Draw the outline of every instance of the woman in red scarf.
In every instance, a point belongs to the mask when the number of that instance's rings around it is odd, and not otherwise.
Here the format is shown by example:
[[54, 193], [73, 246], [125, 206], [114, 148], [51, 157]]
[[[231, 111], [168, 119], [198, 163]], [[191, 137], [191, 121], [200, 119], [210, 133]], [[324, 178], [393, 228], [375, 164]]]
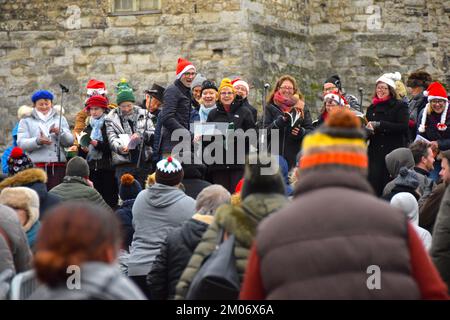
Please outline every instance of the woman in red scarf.
[[400, 100], [395, 90], [395, 81], [400, 80], [402, 76], [397, 72], [394, 74], [390, 73], [382, 75], [377, 81], [374, 96], [371, 105], [367, 108], [366, 116], [368, 123], [366, 127], [370, 133], [368, 150], [369, 160], [369, 175], [368, 179], [375, 191], [376, 195], [381, 196], [384, 187], [390, 179], [389, 175], [385, 162], [385, 156], [392, 151], [396, 149], [407, 145], [408, 123], [409, 115], [408, 106]]
[[[264, 127], [267, 131], [269, 139], [269, 147], [272, 153], [277, 153], [284, 157], [288, 163], [289, 169], [295, 166], [296, 156], [300, 150], [302, 140], [305, 135], [314, 129], [309, 111], [305, 107], [303, 95], [300, 93], [295, 79], [287, 74], [279, 78], [274, 88], [269, 97], [265, 112]], [[276, 146], [274, 133], [278, 133], [278, 149]]]

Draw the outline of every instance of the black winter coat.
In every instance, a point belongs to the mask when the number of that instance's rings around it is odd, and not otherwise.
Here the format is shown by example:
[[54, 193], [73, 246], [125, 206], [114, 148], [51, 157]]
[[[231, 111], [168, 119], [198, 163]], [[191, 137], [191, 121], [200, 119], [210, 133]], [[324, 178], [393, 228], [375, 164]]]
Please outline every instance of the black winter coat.
[[199, 193], [205, 188], [211, 185], [211, 183], [205, 180], [206, 167], [202, 165], [197, 165], [191, 164], [193, 165], [183, 165], [184, 173], [184, 177], [182, 181], [183, 187], [184, 185], [186, 195], [190, 196], [191, 198], [196, 199]]
[[176, 286], [195, 249], [202, 238], [203, 234], [207, 229], [209, 225], [192, 217], [182, 226], [173, 230], [168, 235], [165, 242], [162, 246], [159, 254], [153, 264], [150, 272], [147, 277], [147, 283], [151, 292], [151, 298], [157, 300], [174, 299]]
[[132, 213], [132, 209], [135, 199], [131, 199], [123, 202], [121, 206], [115, 211], [121, 223], [123, 234], [123, 248], [128, 251], [132, 241], [133, 237], [135, 231], [132, 225], [132, 220], [133, 216]]
[[[417, 132], [423, 137], [430, 141], [437, 141], [439, 150], [444, 151], [450, 149], [450, 111], [447, 115], [445, 123], [447, 125], [447, 129], [443, 131], [438, 130], [436, 125], [440, 122], [441, 118], [441, 114], [438, 114], [432, 111], [427, 117], [425, 125], [425, 133]], [[420, 112], [418, 125], [420, 125], [420, 121], [424, 112], [427, 111], [424, 109]]]
[[[242, 129], [244, 132], [250, 129], [257, 129], [250, 110], [243, 106], [243, 99], [237, 95], [230, 108], [230, 112], [226, 112], [223, 106], [220, 102], [217, 102], [216, 109], [212, 110], [208, 115], [207, 122], [216, 122], [233, 123], [235, 130]], [[234, 160], [232, 164], [226, 162], [226, 155], [229, 151], [224, 148], [223, 155], [223, 161], [221, 165], [216, 163], [209, 166], [208, 170], [219, 170], [235, 168], [244, 168], [245, 158], [241, 165], [241, 163], [237, 156], [238, 144], [238, 140], [236, 137], [233, 144], [234, 146]], [[249, 154], [250, 144], [247, 138], [246, 139], [245, 148], [245, 154]], [[203, 142], [204, 148], [209, 142]], [[215, 141], [214, 137], [211, 141]], [[223, 139], [224, 143], [225, 139]]]
[[[296, 157], [301, 148], [302, 141], [305, 135], [314, 130], [310, 113], [306, 107], [304, 110], [304, 118], [300, 117], [292, 124], [294, 118], [295, 120], [296, 112], [294, 108], [290, 113], [291, 117], [288, 121], [283, 121], [283, 113], [281, 109], [274, 104], [271, 104], [266, 107], [264, 128], [268, 129], [269, 139], [269, 146], [272, 147], [272, 138], [269, 131], [279, 129], [279, 154], [285, 158], [288, 163], [289, 169], [293, 168], [296, 163]], [[302, 129], [297, 136], [292, 135], [292, 129], [296, 127]]]
[[[99, 141], [95, 149], [99, 151], [103, 154], [101, 159], [88, 161], [88, 164], [91, 171], [98, 170], [112, 170], [112, 156], [110, 147], [106, 131], [106, 125], [104, 124], [101, 129], [103, 141]], [[90, 124], [88, 124], [83, 131], [90, 136], [92, 132], [92, 128]], [[86, 159], [89, 153], [83, 152], [80, 147], [79, 151], [79, 155]]]
[[256, 123], [258, 119], [257, 118], [257, 109], [250, 104], [248, 100], [248, 98], [244, 98], [243, 101], [243, 106], [247, 108], [251, 111], [255, 124]]
[[369, 164], [369, 180], [377, 195], [381, 195], [384, 187], [389, 181], [389, 174], [385, 162], [385, 156], [392, 151], [396, 149], [407, 145], [408, 136], [408, 129], [409, 113], [407, 105], [403, 102], [392, 97], [391, 99], [376, 105], [371, 104], [368, 108], [366, 114], [367, 121], [376, 121], [380, 122], [380, 126], [374, 130], [374, 134], [369, 137], [370, 140], [368, 148]]
[[191, 114], [191, 93], [190, 88], [184, 86], [178, 78], [174, 83], [167, 88], [164, 93], [163, 104], [161, 115], [162, 133], [161, 146], [161, 153], [170, 152], [179, 141], [171, 141], [172, 132], [177, 129], [185, 129], [189, 130]]

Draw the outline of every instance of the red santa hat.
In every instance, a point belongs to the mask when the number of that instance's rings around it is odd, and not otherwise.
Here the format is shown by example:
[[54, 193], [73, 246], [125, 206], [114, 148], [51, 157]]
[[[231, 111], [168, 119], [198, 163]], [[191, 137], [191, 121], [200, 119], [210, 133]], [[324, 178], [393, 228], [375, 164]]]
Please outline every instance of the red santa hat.
[[[433, 82], [428, 86], [427, 90], [423, 92], [424, 96], [428, 97], [429, 102], [433, 100], [437, 99], [446, 101], [445, 108], [441, 114], [440, 122], [436, 126], [439, 131], [445, 131], [447, 128], [446, 122], [448, 110], [448, 102], [447, 93], [444, 87], [438, 82]], [[430, 103], [428, 103], [424, 109], [422, 115], [421, 122], [418, 129], [419, 132], [425, 132], [426, 126], [427, 115], [432, 113], [432, 109]]]
[[87, 94], [88, 96], [99, 95], [106, 95], [107, 93], [106, 86], [104, 82], [95, 79], [91, 79], [87, 84], [86, 89], [87, 87]]
[[193, 68], [195, 73], [196, 69], [195, 66], [190, 62], [187, 60], [180, 58], [179, 57], [176, 72], [176, 78], [179, 79], [181, 78], [183, 74], [187, 72], [188, 70]]
[[334, 91], [324, 95], [324, 101], [328, 99], [331, 99], [341, 106], [347, 105], [348, 103], [346, 100], [343, 95], [341, 95], [338, 91]]
[[238, 77], [238, 78], [233, 79], [231, 82], [232, 83], [234, 88], [236, 88], [236, 86], [244, 86], [246, 89], [248, 95], [249, 91], [249, 86], [247, 82]]
[[447, 93], [444, 87], [438, 82], [433, 82], [428, 86], [427, 90], [423, 92], [424, 96], [428, 97], [428, 101], [434, 100], [435, 99], [439, 99], [443, 100], [448, 101], [447, 94]]

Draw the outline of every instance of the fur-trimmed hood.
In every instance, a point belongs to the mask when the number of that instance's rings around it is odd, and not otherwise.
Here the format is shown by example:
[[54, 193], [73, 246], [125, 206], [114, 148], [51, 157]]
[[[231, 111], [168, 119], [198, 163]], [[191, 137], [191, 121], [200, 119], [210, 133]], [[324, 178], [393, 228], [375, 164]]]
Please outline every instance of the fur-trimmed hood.
[[37, 168], [31, 168], [20, 172], [12, 176], [7, 178], [0, 183], [0, 190], [1, 190], [7, 187], [14, 187], [27, 185], [35, 182], [39, 182], [46, 183], [47, 181], [47, 175], [45, 171], [41, 169]]
[[235, 206], [226, 204], [218, 208], [215, 217], [215, 219], [219, 225], [224, 228], [226, 232], [234, 234], [237, 240], [246, 247], [250, 247], [253, 241], [256, 232], [256, 228], [260, 221], [272, 213], [282, 208], [286, 204], [288, 203], [288, 199], [284, 195], [278, 194], [252, 194], [247, 196], [240, 206]]

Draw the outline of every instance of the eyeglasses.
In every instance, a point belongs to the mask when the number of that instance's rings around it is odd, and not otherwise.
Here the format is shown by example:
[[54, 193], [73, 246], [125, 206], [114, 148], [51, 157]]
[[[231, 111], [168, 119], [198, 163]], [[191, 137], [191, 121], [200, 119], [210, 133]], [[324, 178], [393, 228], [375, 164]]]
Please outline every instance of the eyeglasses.
[[435, 99], [436, 100], [431, 100], [430, 103], [436, 105], [443, 105], [447, 102], [445, 100]]
[[376, 87], [376, 90], [381, 90], [386, 91], [390, 89], [387, 87]]
[[229, 95], [233, 95], [235, 93], [231, 92], [221, 92], [220, 94], [223, 96]]
[[283, 86], [279, 88], [287, 91], [294, 91], [294, 88], [292, 87], [287, 87]]
[[328, 100], [325, 100], [325, 104], [329, 105], [338, 106], [338, 103], [334, 100], [330, 99], [326, 99]]
[[194, 72], [189, 73], [187, 72], [182, 75], [186, 77], [194, 76], [198, 73]]

